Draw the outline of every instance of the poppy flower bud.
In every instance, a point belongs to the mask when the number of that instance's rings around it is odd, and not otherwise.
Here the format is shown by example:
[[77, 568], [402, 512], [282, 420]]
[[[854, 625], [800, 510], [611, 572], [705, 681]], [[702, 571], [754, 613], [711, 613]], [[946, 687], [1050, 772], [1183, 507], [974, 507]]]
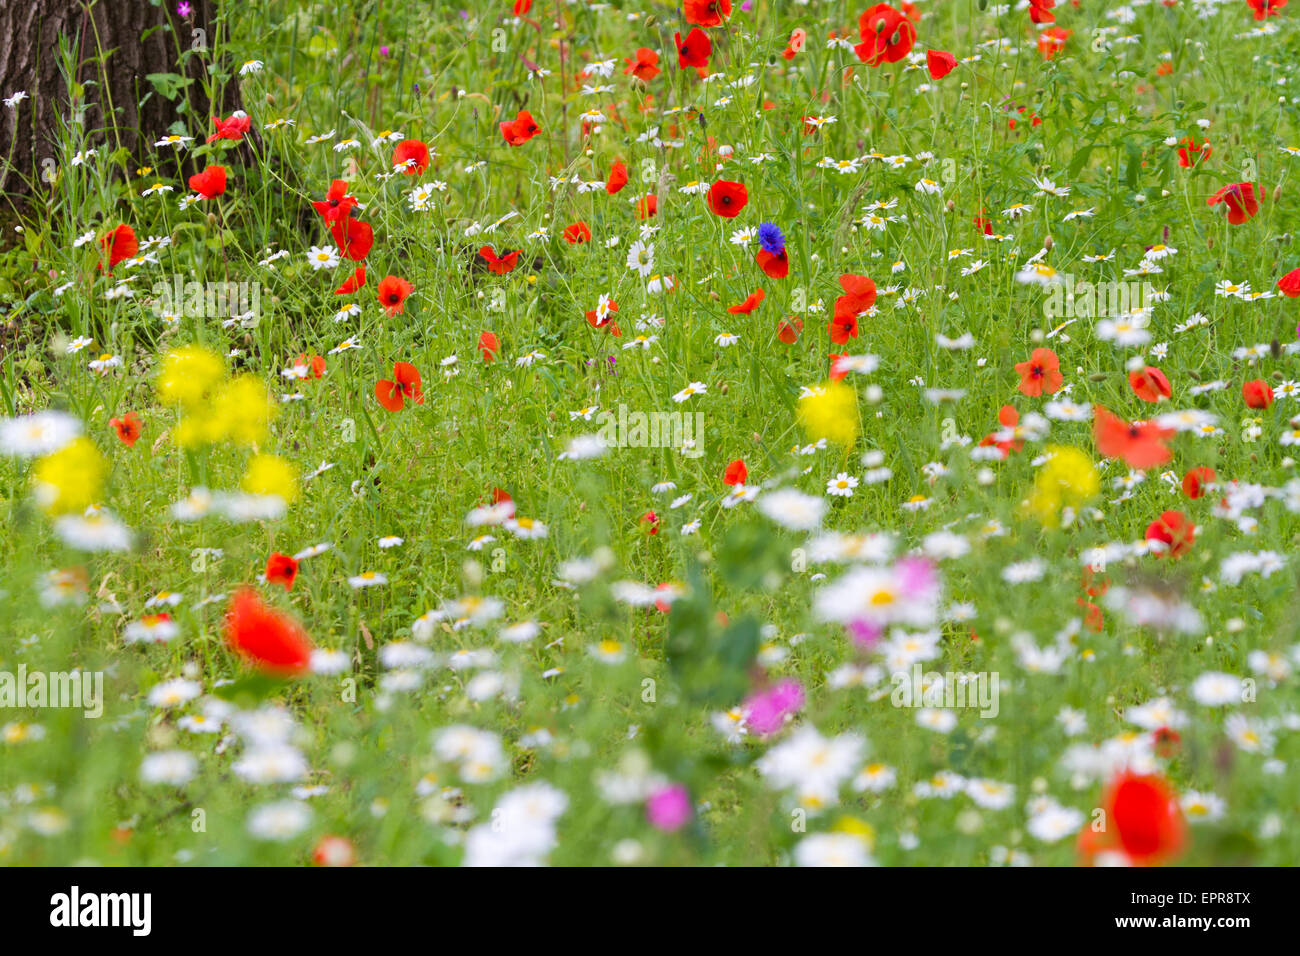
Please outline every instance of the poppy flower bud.
[[1054, 247], [1054, 241], [1050, 235], [1044, 238], [1043, 247], [1046, 251], [1051, 251]]
[[955, 209], [955, 202], [950, 199], [946, 203], [946, 208], [948, 212], [953, 212]]

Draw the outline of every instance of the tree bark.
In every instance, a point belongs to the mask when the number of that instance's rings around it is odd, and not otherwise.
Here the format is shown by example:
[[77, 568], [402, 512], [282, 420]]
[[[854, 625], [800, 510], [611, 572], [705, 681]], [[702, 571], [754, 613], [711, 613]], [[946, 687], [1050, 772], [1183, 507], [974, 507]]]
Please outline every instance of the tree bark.
[[[43, 187], [40, 176], [51, 160], [56, 167], [64, 161], [58, 154], [59, 128], [77, 122], [60, 60], [60, 37], [72, 51], [76, 79], [84, 91], [81, 115], [91, 145], [127, 149], [134, 158], [142, 160], [149, 146], [180, 119], [188, 126], [187, 134], [202, 138], [214, 115], [226, 116], [241, 107], [237, 81], [217, 90], [217, 102], [211, 102], [203, 85], [211, 52], [186, 54], [200, 44], [211, 50], [216, 39], [215, 0], [188, 0], [189, 16], [179, 17], [175, 0], [155, 6], [148, 0], [0, 0], [0, 99], [24, 90], [29, 96], [13, 109], [0, 107], [0, 195], [4, 196], [3, 206], [30, 206]], [[147, 78], [149, 74], [170, 74], [191, 78], [174, 101], [162, 95]], [[168, 163], [174, 159], [169, 150], [159, 158]]]

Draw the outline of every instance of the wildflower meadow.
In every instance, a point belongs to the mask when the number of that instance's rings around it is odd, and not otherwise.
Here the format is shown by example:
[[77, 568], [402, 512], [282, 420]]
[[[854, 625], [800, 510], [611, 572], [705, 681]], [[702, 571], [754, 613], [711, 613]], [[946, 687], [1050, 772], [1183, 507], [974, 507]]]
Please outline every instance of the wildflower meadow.
[[33, 0], [0, 12], [24, 22], [0, 63], [0, 864], [138, 866], [1289, 866], [1300, 862], [1300, 559], [1300, 190], [1300, 11], [1283, 0], [918, 0], [897, 6], [829, 0], [495, 0], [393, 4], [375, 0]]

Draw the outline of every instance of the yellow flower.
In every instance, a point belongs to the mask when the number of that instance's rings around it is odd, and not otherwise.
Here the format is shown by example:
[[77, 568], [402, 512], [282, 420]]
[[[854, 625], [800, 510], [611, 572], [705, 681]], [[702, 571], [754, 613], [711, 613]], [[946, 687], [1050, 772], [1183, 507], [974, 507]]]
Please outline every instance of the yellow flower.
[[824, 439], [846, 446], [852, 445], [858, 436], [859, 422], [856, 392], [852, 387], [838, 381], [829, 381], [808, 395], [800, 399], [797, 408], [797, 417], [805, 431], [814, 441]]
[[280, 457], [269, 454], [257, 454], [250, 460], [241, 483], [243, 490], [251, 494], [280, 497], [287, 505], [296, 500], [299, 493], [297, 484], [298, 470], [294, 465]]
[[277, 411], [264, 384], [254, 376], [244, 375], [232, 380], [216, 395], [211, 404], [210, 414], [215, 423], [213, 427], [220, 437], [244, 446], [251, 446], [267, 438], [269, 424]]
[[875, 847], [876, 830], [868, 823], [855, 816], [844, 815], [839, 817], [832, 828], [834, 831], [854, 836], [863, 841], [869, 851]]
[[180, 405], [191, 410], [203, 401], [211, 389], [226, 376], [225, 361], [214, 352], [198, 345], [189, 345], [171, 351], [164, 358], [161, 372], [157, 381], [157, 390], [160, 398], [164, 403]]
[[1064, 507], [1077, 508], [1099, 493], [1100, 481], [1092, 460], [1084, 451], [1070, 446], [1048, 446], [1049, 460], [1039, 468], [1027, 505], [1028, 510], [1046, 525], [1055, 526], [1059, 521], [1059, 512]]
[[99, 499], [108, 468], [106, 460], [92, 441], [84, 436], [75, 439], [60, 450], [37, 461], [32, 477], [38, 502], [47, 513], [56, 514], [83, 511]]

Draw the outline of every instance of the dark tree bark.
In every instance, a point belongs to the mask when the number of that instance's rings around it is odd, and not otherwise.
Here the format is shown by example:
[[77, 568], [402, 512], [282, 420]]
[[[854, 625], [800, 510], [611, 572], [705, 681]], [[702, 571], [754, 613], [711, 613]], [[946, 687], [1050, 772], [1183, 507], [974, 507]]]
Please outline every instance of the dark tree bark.
[[[200, 137], [209, 129], [212, 115], [226, 116], [241, 107], [237, 82], [230, 82], [211, 103], [202, 82], [211, 53], [189, 53], [197, 43], [211, 50], [216, 37], [214, 15], [217, 0], [188, 0], [189, 16], [180, 18], [175, 0], [155, 6], [148, 0], [0, 0], [0, 99], [23, 89], [29, 96], [14, 109], [0, 107], [0, 192], [4, 207], [27, 206], [43, 186], [39, 177], [47, 159], [57, 161], [58, 126], [76, 122], [60, 61], [60, 37], [72, 51], [76, 79], [84, 87], [84, 125], [92, 144], [114, 149], [124, 145], [137, 158], [178, 119], [187, 122], [189, 134]], [[150, 74], [179, 74], [193, 79], [174, 101], [161, 94], [146, 77]]]

